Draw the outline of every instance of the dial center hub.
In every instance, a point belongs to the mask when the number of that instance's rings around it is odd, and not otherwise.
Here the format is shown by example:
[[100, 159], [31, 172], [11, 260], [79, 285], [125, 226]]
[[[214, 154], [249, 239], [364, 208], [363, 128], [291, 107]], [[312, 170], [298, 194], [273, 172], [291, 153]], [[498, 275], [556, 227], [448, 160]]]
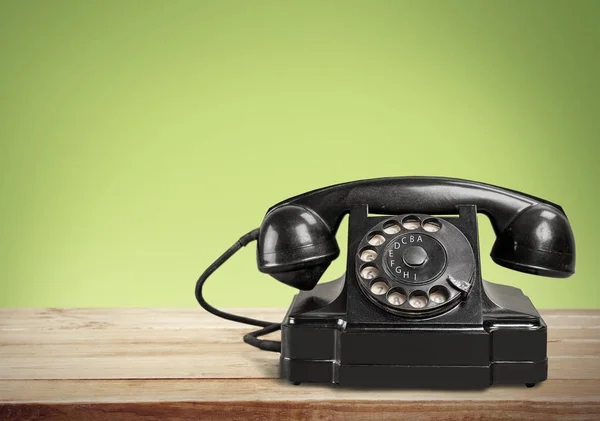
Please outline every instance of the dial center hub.
[[442, 244], [429, 235], [419, 232], [406, 233], [391, 239], [384, 252], [383, 263], [386, 271], [398, 281], [413, 284], [417, 284], [426, 283], [436, 278], [442, 272], [446, 265], [446, 253]]
[[405, 249], [402, 257], [405, 264], [412, 267], [416, 267], [421, 266], [427, 261], [428, 257], [427, 252], [420, 246], [410, 246]]

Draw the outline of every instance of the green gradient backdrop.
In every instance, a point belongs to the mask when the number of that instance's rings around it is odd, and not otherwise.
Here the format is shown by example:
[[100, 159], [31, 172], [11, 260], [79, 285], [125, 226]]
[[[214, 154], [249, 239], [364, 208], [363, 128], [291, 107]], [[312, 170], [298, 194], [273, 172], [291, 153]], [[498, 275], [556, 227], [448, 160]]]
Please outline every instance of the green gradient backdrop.
[[[554, 280], [521, 274], [495, 266], [488, 255], [494, 238], [489, 222], [481, 220], [483, 274], [490, 280], [520, 286], [539, 307], [599, 307], [597, 270], [599, 235], [598, 204], [600, 105], [600, 8], [595, 1], [283, 2], [117, 1], [0, 1], [0, 306], [194, 306], [192, 291], [196, 276], [241, 234], [258, 225], [267, 207], [281, 199], [321, 186], [361, 178], [402, 175], [441, 175], [475, 179], [531, 193], [563, 205], [572, 222], [578, 246], [577, 274], [569, 280]], [[295, 291], [256, 271], [253, 248], [235, 257], [206, 288], [214, 304], [232, 306], [285, 306]], [[343, 271], [343, 257], [326, 274], [331, 278]]]

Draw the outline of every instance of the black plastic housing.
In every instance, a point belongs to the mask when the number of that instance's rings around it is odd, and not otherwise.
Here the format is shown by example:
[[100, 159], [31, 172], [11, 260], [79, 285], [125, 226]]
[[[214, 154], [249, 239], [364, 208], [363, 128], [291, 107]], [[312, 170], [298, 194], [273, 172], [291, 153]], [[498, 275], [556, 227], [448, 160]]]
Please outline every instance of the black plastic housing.
[[280, 365], [281, 377], [293, 383], [308, 382], [334, 383], [342, 386], [434, 388], [455, 389], [478, 389], [494, 384], [535, 384], [547, 378], [546, 325], [528, 298], [519, 289], [483, 281], [481, 277], [477, 223], [475, 205], [458, 206], [458, 217], [443, 217], [465, 234], [475, 254], [476, 266], [472, 286], [467, 297], [449, 311], [432, 317], [416, 319], [393, 314], [374, 305], [360, 289], [356, 277], [353, 259], [362, 236], [385, 217], [369, 217], [367, 205], [351, 209], [349, 222], [348, 265], [346, 274], [337, 280], [318, 285], [311, 291], [302, 291], [295, 297], [282, 325], [282, 344]]

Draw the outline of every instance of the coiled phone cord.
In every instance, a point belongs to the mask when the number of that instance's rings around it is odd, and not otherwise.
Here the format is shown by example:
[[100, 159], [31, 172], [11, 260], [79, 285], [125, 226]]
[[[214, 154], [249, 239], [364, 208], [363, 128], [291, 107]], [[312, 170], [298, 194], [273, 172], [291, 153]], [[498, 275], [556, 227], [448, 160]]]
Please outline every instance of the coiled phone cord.
[[202, 294], [203, 287], [207, 279], [224, 263], [243, 247], [258, 238], [259, 229], [254, 229], [243, 236], [209, 266], [202, 274], [196, 282], [195, 291], [195, 295], [198, 302], [206, 311], [221, 318], [236, 322], [262, 327], [261, 329], [246, 334], [243, 338], [244, 342], [259, 349], [274, 352], [281, 352], [281, 341], [265, 340], [257, 339], [261, 336], [280, 330], [282, 324], [259, 320], [242, 316], [236, 315], [219, 310], [207, 303]]

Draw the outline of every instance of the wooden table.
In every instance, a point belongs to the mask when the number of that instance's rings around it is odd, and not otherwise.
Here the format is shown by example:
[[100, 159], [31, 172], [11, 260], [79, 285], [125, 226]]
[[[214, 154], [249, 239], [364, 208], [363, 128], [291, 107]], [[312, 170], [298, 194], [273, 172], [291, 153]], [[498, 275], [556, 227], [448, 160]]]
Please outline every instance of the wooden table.
[[[270, 417], [289, 420], [388, 420], [392, 419], [481, 420], [600, 420], [600, 311], [544, 311], [543, 316], [549, 326], [549, 380], [530, 390], [523, 386], [495, 387], [481, 391], [375, 390], [347, 390], [334, 386], [303, 385], [293, 386], [277, 378], [278, 354], [259, 351], [242, 343], [241, 335], [249, 330], [244, 326], [216, 318], [199, 309], [0, 309], [0, 419], [21, 420], [128, 420], [132, 419], [157, 420], [173, 419], [190, 420], [263, 420]], [[283, 313], [282, 309], [249, 309], [236, 312], [268, 320], [281, 320]]]

